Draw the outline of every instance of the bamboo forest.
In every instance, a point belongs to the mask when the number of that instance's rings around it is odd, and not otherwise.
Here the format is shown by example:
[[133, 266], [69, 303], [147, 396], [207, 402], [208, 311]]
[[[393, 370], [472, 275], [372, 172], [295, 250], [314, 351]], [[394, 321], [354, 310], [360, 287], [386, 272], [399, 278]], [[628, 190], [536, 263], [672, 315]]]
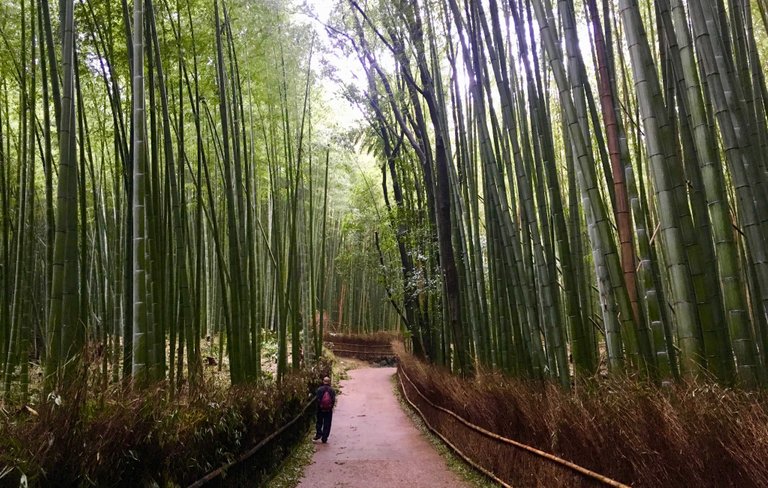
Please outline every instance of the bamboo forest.
[[[0, 0], [0, 487], [197, 486], [745, 486], [768, 486], [768, 46], [768, 0], [58, 0]], [[330, 408], [323, 404], [328, 384], [334, 397]]]

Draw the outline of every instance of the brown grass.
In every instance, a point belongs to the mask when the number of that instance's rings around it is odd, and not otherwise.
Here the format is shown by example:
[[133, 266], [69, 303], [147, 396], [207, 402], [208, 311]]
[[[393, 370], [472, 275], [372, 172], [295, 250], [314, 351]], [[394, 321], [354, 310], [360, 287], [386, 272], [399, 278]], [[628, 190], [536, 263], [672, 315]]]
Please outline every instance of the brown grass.
[[[723, 486], [768, 486], [768, 398], [765, 393], [737, 391], [709, 384], [684, 384], [662, 390], [630, 379], [616, 380], [580, 387], [574, 392], [567, 392], [552, 384], [533, 384], [494, 374], [482, 374], [472, 380], [465, 380], [402, 354], [401, 365], [420, 390], [433, 402], [458, 414], [470, 422], [503, 436], [551, 453], [609, 477], [636, 487]], [[578, 486], [591, 484], [583, 479], [469, 430], [459, 422], [422, 401], [417, 403], [433, 424], [474, 459], [515, 486]], [[409, 397], [413, 400], [417, 395], [409, 389]]]
[[[279, 387], [272, 383], [217, 389], [209, 386], [204, 391], [170, 400], [162, 385], [148, 391], [122, 390], [115, 386], [107, 392], [104, 401], [80, 402], [81, 395], [62, 395], [64, 401], [60, 407], [51, 403], [37, 407], [40, 416], [0, 415], [0, 472], [13, 470], [0, 480], [0, 486], [19, 486], [19, 477], [22, 473], [28, 477], [31, 486], [134, 486], [154, 482], [162, 486], [173, 484], [185, 486], [236, 457], [296, 416], [307, 402], [308, 394], [331, 369], [323, 362], [312, 371], [288, 376]], [[281, 458], [287, 448], [283, 445], [296, 439], [296, 432], [287, 432], [285, 438], [278, 438], [252, 458], [249, 476], [265, 475]], [[297, 423], [296, 428], [300, 436], [306, 432], [306, 423]]]

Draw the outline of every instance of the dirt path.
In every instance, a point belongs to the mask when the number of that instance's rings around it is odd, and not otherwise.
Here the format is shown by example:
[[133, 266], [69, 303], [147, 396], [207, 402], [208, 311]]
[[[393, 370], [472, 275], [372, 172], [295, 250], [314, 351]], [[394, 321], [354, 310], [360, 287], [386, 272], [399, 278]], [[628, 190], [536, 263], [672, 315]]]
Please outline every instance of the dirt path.
[[306, 468], [299, 488], [343, 488], [405, 486], [411, 488], [468, 487], [454, 472], [450, 471], [445, 462], [434, 450], [403, 412], [394, 395], [390, 379], [396, 368], [364, 368], [349, 371], [350, 379], [341, 382], [343, 389], [334, 412], [331, 434], [327, 444], [317, 444], [312, 464]]

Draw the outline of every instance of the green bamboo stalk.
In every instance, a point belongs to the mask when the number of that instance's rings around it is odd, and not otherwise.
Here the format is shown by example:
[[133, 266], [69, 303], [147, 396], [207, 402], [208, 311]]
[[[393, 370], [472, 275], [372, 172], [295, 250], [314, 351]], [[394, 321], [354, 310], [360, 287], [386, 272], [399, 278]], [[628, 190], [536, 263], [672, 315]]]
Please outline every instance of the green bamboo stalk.
[[661, 95], [659, 83], [636, 1], [621, 1], [619, 11], [630, 48], [635, 86], [638, 92], [638, 102], [643, 119], [646, 144], [650, 162], [649, 168], [659, 209], [660, 228], [659, 233], [666, 260], [667, 270], [671, 283], [672, 297], [681, 352], [681, 368], [684, 373], [695, 376], [700, 373], [703, 365], [703, 346], [701, 338], [701, 326], [697, 312], [696, 299], [684, 243], [692, 225], [686, 202], [680, 201], [684, 181], [675, 177], [672, 167], [676, 164], [671, 129]]
[[573, 101], [569, 92], [569, 85], [552, 26], [551, 12], [547, 12], [541, 2], [536, 1], [533, 5], [541, 30], [542, 38], [556, 82], [560, 90], [560, 100], [576, 158], [578, 178], [592, 247], [605, 327], [609, 369], [620, 371], [624, 369], [623, 335], [631, 334], [634, 329], [627, 292], [622, 280], [619, 261], [608, 220], [605, 205], [600, 195], [595, 174], [592, 154], [586, 144]]
[[707, 122], [703, 98], [699, 88], [699, 73], [696, 67], [691, 37], [682, 3], [678, 0], [670, 0], [671, 11], [681, 58], [686, 97], [690, 114], [698, 163], [701, 169], [717, 255], [717, 262], [723, 294], [727, 323], [732, 337], [739, 370], [739, 377], [745, 384], [754, 385], [757, 379], [756, 356], [742, 279], [739, 271], [738, 252], [731, 227], [730, 213], [724, 175], [721, 167], [718, 163], [719, 159], [714, 137]]
[[147, 273], [148, 259], [146, 209], [147, 197], [146, 174], [146, 124], [144, 74], [144, 4], [142, 0], [134, 0], [133, 21], [133, 34], [132, 105], [133, 121], [131, 149], [133, 158], [132, 165], [132, 194], [131, 198], [132, 216], [132, 294], [133, 322], [131, 375], [135, 383], [140, 386], [146, 385], [151, 379], [150, 333], [147, 313], [148, 285]]
[[77, 365], [76, 359], [82, 350], [82, 337], [77, 330], [80, 326], [77, 307], [78, 299], [77, 232], [77, 168], [75, 160], [74, 44], [74, 2], [67, 1], [63, 3], [62, 70], [61, 118], [59, 133], [59, 179], [57, 185], [56, 223], [52, 266], [53, 266], [47, 334], [48, 344], [46, 367], [46, 387], [49, 392], [57, 386], [65, 386], [70, 382]]

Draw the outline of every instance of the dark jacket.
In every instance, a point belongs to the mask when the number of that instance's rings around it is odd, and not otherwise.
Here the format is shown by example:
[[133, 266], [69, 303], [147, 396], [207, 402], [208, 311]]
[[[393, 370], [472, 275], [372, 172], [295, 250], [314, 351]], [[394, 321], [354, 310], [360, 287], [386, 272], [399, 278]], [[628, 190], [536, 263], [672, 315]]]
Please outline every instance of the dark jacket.
[[316, 403], [318, 411], [320, 408], [320, 403], [323, 396], [326, 390], [329, 390], [334, 407], [335, 405], [336, 393], [332, 387], [328, 385], [322, 385], [317, 389], [316, 394]]

